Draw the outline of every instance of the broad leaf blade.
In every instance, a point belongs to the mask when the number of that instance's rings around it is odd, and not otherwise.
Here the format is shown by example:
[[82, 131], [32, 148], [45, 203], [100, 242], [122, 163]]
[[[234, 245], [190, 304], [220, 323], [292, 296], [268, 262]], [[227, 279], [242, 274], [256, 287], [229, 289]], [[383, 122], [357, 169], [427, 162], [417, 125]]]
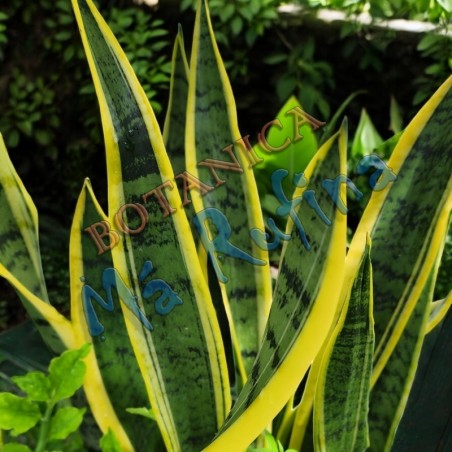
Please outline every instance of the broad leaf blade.
[[[385, 170], [377, 185], [378, 191], [374, 191], [351, 244], [347, 257], [346, 283], [343, 288], [343, 294], [350, 289], [352, 276], [358, 267], [367, 233], [371, 236], [373, 246], [374, 308], [376, 343], [374, 373], [374, 380], [378, 377], [400, 337], [421, 294], [434, 263], [442, 240], [441, 230], [448, 221], [452, 201], [451, 188], [452, 156], [450, 152], [452, 145], [452, 135], [444, 127], [448, 120], [452, 106], [451, 76], [410, 123], [399, 140], [388, 164], [389, 169]], [[394, 183], [387, 184], [390, 170], [398, 176]]]
[[322, 366], [317, 384], [317, 388], [314, 409], [314, 435], [317, 446], [316, 450], [327, 451], [344, 451], [365, 450], [369, 445], [369, 431], [367, 419], [369, 403], [370, 380], [374, 347], [374, 336], [372, 307], [372, 279], [370, 259], [370, 248], [368, 248], [353, 285], [350, 297], [345, 303], [338, 323], [324, 355]]
[[[401, 417], [405, 409], [415, 375], [428, 321], [439, 264], [442, 253], [442, 248], [438, 254], [434, 267], [431, 271], [429, 278], [404, 330], [396, 346], [377, 381], [373, 386], [371, 393], [369, 416], [370, 446], [372, 451], [390, 451], [391, 447]], [[446, 238], [447, 226], [442, 230], [444, 240]]]
[[[228, 379], [221, 335], [207, 287], [198, 262], [195, 246], [185, 214], [181, 207], [182, 202], [173, 180], [174, 174], [165, 151], [158, 124], [144, 92], [138, 82], [122, 50], [90, 0], [73, 0], [74, 8], [92, 73], [101, 110], [107, 152], [107, 172], [109, 180], [109, 220], [111, 225], [129, 224], [131, 229], [140, 231], [130, 234], [121, 234], [119, 242], [112, 250], [114, 266], [124, 282], [133, 292], [139, 306], [153, 325], [153, 332], [145, 328], [130, 309], [124, 309], [123, 313], [131, 342], [145, 382], [150, 401], [167, 448], [171, 450], [198, 450], [206, 444], [221, 424], [230, 403]], [[176, 210], [165, 216], [158, 198], [148, 193], [163, 183], [171, 188], [162, 189], [168, 203]], [[149, 215], [140, 218], [129, 209], [129, 220], [120, 208], [129, 204], [141, 205]], [[156, 284], [163, 288], [156, 300]], [[142, 290], [141, 282], [147, 284]]]
[[[263, 341], [249, 378], [218, 437], [206, 450], [225, 450], [227, 444], [236, 444], [238, 448], [247, 446], [278, 413], [296, 389], [322, 345], [328, 334], [336, 311], [343, 274], [345, 247], [346, 218], [335, 205], [324, 187], [324, 181], [345, 173], [346, 143], [346, 124], [320, 149], [307, 168], [305, 177], [310, 181], [307, 189], [300, 188], [295, 191], [294, 200], [303, 193], [306, 198], [308, 189], [314, 192], [319, 208], [332, 223], [324, 223], [307, 203], [303, 203], [297, 213], [311, 244], [311, 250], [307, 251], [297, 226], [292, 228], [291, 237], [284, 252], [272, 306]], [[339, 203], [345, 200], [345, 185], [340, 183], [337, 195], [332, 197]]]
[[[235, 144], [241, 137], [237, 123], [236, 107], [229, 81], [217, 47], [208, 12], [207, 2], [199, 0], [191, 56], [186, 135], [187, 171], [209, 187], [204, 197], [198, 189], [191, 190], [193, 205], [205, 237], [228, 235], [225, 231], [230, 228], [232, 233], [227, 239], [239, 252], [240, 257], [232, 257], [224, 253], [219, 257], [219, 250], [211, 251], [210, 256], [222, 285], [222, 290], [227, 312], [232, 316], [231, 330], [232, 337], [237, 339], [243, 361], [242, 375], [251, 368], [265, 324], [271, 298], [271, 283], [268, 253], [250, 241], [249, 232], [250, 228], [264, 229], [252, 166], [254, 154], [244, 145]], [[218, 232], [200, 216], [206, 208], [217, 216], [221, 216], [227, 224]], [[205, 163], [207, 159], [224, 163], [223, 168], [218, 170], [217, 179]], [[223, 152], [228, 146], [231, 153]]]
[[[99, 256], [90, 236], [82, 231], [100, 219], [107, 220], [93, 193], [90, 182], [86, 180], [80, 196], [74, 216], [70, 243], [71, 259], [70, 264], [71, 286], [71, 314], [77, 346], [89, 342], [93, 344], [93, 351], [86, 360], [87, 370], [84, 387], [92, 411], [101, 429], [105, 432], [112, 429], [125, 450], [134, 447], [138, 450], [148, 447], [150, 451], [162, 446], [156, 424], [126, 413], [128, 407], [149, 405], [149, 400], [140, 370], [129, 337], [122, 310], [126, 300], [119, 301], [118, 289], [120, 282], [114, 277], [106, 278], [108, 272], [112, 276], [113, 260], [110, 251]], [[106, 302], [111, 301], [112, 312], [103, 308], [96, 299], [98, 295]], [[93, 328], [99, 321], [104, 330], [92, 336]], [[123, 295], [126, 291], [120, 290]], [[88, 303], [91, 308], [88, 312]]]
[[35, 205], [16, 172], [8, 155], [3, 139], [0, 133], [0, 275], [9, 281], [17, 292], [29, 315], [35, 322], [40, 333], [46, 342], [55, 352], [62, 352], [66, 346], [70, 346], [72, 340], [70, 323], [54, 309], [50, 306], [42, 268], [38, 236], [38, 215]]

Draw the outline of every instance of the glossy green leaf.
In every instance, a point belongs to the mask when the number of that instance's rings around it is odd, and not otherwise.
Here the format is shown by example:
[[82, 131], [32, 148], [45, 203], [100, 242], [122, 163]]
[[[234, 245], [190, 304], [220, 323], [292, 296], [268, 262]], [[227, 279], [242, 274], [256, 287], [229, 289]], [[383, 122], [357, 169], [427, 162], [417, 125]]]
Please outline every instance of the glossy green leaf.
[[[301, 177], [298, 181], [299, 187], [294, 194], [295, 203], [315, 195], [318, 211], [313, 210], [314, 202], [303, 202], [289, 223], [300, 220], [305, 237], [297, 226], [289, 227], [290, 239], [285, 248], [276, 285], [274, 299], [263, 341], [249, 378], [217, 438], [206, 450], [210, 451], [225, 450], [227, 444], [235, 444], [239, 449], [250, 443], [278, 413], [294, 392], [326, 339], [336, 311], [342, 281], [345, 256], [345, 235], [346, 217], [336, 206], [345, 201], [345, 186], [341, 182], [337, 186], [338, 191], [330, 197], [325, 187], [340, 174], [344, 174], [347, 142], [345, 122], [340, 131], [322, 146], [307, 168], [305, 176], [309, 183], [308, 188]], [[303, 239], [308, 239], [307, 248]]]
[[[255, 357], [268, 313], [271, 296], [271, 280], [267, 252], [250, 241], [249, 232], [251, 227], [263, 230], [263, 219], [259, 206], [257, 190], [251, 165], [256, 164], [255, 155], [242, 139], [238, 129], [236, 108], [229, 81], [217, 47], [208, 12], [207, 2], [199, 0], [191, 56], [186, 135], [187, 171], [208, 186], [204, 192], [195, 188], [190, 191], [195, 211], [200, 219], [199, 226], [203, 231], [203, 242], [210, 241], [210, 259], [214, 266], [221, 284], [226, 310], [229, 316], [232, 337], [238, 348], [239, 365], [243, 378], [250, 369]], [[223, 236], [229, 227], [231, 231], [229, 242], [241, 251], [238, 258], [212, 249], [210, 237]], [[226, 220], [222, 231], [215, 232], [214, 226], [200, 217], [205, 209]], [[212, 162], [220, 167], [209, 167]]]
[[[253, 168], [260, 194], [272, 193], [270, 176], [276, 169], [284, 169], [289, 172], [289, 176], [283, 183], [288, 196], [292, 194], [294, 190], [292, 183], [293, 176], [297, 173], [304, 171], [306, 167], [318, 149], [317, 140], [312, 127], [307, 118], [302, 126], [298, 124], [302, 122], [302, 107], [295, 96], [291, 96], [284, 105], [273, 120], [274, 122], [263, 135], [259, 143], [254, 146], [255, 153], [264, 160]], [[268, 150], [267, 148], [279, 150]]]
[[430, 312], [429, 319], [426, 329], [426, 334], [432, 331], [444, 318], [452, 305], [452, 291], [450, 291], [447, 297], [441, 300], [438, 300], [432, 303]]
[[79, 349], [66, 351], [60, 356], [51, 360], [49, 367], [49, 380], [52, 386], [52, 396], [54, 401], [58, 401], [72, 396], [82, 385], [86, 370], [86, 366], [82, 360], [89, 353], [90, 345], [86, 344]]
[[351, 154], [352, 158], [357, 159], [369, 154], [382, 144], [383, 140], [377, 131], [365, 109], [362, 109], [360, 118], [357, 129], [354, 136], [351, 149]]
[[73, 407], [65, 407], [56, 411], [56, 412], [51, 419], [48, 437], [48, 441], [61, 440], [66, 439], [69, 435], [77, 430], [82, 422], [84, 414], [86, 410], [85, 408], [80, 409]]
[[[118, 243], [112, 250], [114, 268], [127, 289], [121, 307], [129, 337], [145, 384], [150, 403], [167, 448], [171, 450], [199, 450], [209, 441], [223, 421], [230, 404], [228, 377], [221, 335], [207, 286], [198, 261], [194, 243], [157, 121], [144, 92], [116, 40], [90, 0], [74, 0], [73, 4], [93, 78], [100, 106], [106, 146], [108, 182], [109, 224], [118, 234]], [[161, 199], [151, 193], [163, 184], [162, 193], [170, 207], [165, 215]], [[145, 325], [144, 317], [151, 323], [152, 329]], [[137, 305], [144, 315], [137, 316]], [[74, 275], [74, 281], [84, 275]]]
[[146, 408], [143, 407], [139, 408], [128, 408], [126, 411], [132, 414], [134, 414], [142, 416], [155, 421], [156, 420], [155, 416], [152, 411], [153, 410]]
[[109, 431], [101, 438], [100, 443], [101, 448], [102, 452], [122, 452], [122, 450], [120, 444], [111, 430], [107, 430]]
[[41, 417], [41, 415], [38, 404], [10, 393], [0, 393], [0, 429], [7, 430], [12, 430], [12, 434], [16, 436], [29, 430], [37, 424]]
[[0, 275], [9, 281], [17, 292], [30, 317], [34, 320], [43, 338], [54, 351], [60, 352], [64, 350], [65, 346], [70, 346], [72, 342], [71, 328], [69, 322], [54, 309], [50, 306], [42, 268], [38, 236], [38, 216], [36, 208], [32, 200], [16, 172], [8, 155], [3, 138], [0, 133], [0, 195], [0, 246]]
[[[0, 373], [7, 375], [21, 375], [27, 372], [39, 370], [44, 372], [53, 356], [50, 352], [32, 321], [29, 320], [24, 323], [8, 330], [0, 334]], [[0, 391], [4, 391], [13, 392], [15, 386], [9, 379], [0, 379]]]
[[51, 382], [43, 372], [36, 371], [34, 372], [30, 372], [23, 376], [12, 377], [12, 381], [24, 392], [26, 393], [28, 400], [45, 402], [51, 399]]
[[31, 452], [31, 450], [28, 446], [18, 443], [8, 443], [3, 446], [3, 452]]
[[353, 285], [350, 296], [343, 307], [341, 316], [323, 356], [322, 368], [317, 383], [316, 397], [314, 407], [314, 434], [317, 451], [346, 451], [365, 450], [369, 445], [369, 432], [367, 418], [369, 405], [370, 378], [372, 370], [372, 360], [374, 348], [374, 330], [372, 298], [372, 278], [370, 258], [370, 247], [368, 247]]

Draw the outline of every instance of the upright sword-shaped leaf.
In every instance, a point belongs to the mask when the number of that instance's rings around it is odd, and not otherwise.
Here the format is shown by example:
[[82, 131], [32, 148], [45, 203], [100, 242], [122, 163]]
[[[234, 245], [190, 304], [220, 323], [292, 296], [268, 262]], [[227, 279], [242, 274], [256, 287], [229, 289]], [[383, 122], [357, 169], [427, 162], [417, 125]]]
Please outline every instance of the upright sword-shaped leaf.
[[[216, 269], [222, 287], [223, 297], [228, 312], [232, 335], [239, 347], [237, 354], [243, 377], [248, 373], [254, 360], [267, 317], [271, 298], [271, 280], [267, 252], [254, 244], [250, 239], [249, 232], [251, 228], [265, 229], [252, 167], [257, 161], [254, 152], [242, 137], [238, 129], [236, 107], [231, 88], [215, 39], [209, 16], [207, 2], [199, 0], [191, 54], [189, 90], [187, 111], [186, 136], [187, 171], [206, 185], [201, 188], [194, 188], [191, 193], [198, 229], [203, 231], [202, 238]], [[225, 237], [227, 249], [222, 250], [214, 247], [208, 239], [209, 235], [218, 241]], [[215, 226], [209, 222], [213, 217]]]
[[372, 278], [370, 258], [370, 246], [367, 246], [367, 251], [354, 282], [350, 297], [346, 302], [338, 322], [324, 354], [321, 371], [317, 383], [316, 397], [314, 405], [314, 427], [316, 450], [323, 451], [364, 451], [369, 445], [369, 432], [368, 421], [370, 380], [374, 347], [374, 330], [372, 296]]
[[66, 347], [70, 347], [73, 343], [72, 329], [70, 323], [50, 305], [43, 273], [41, 259], [38, 235], [38, 215], [35, 205], [14, 168], [8, 155], [2, 135], [0, 134], [0, 205], [0, 276], [4, 277], [15, 289], [28, 313], [35, 323], [40, 333], [48, 345], [56, 352], [62, 352]]
[[119, 228], [117, 244], [112, 250], [114, 267], [125, 284], [134, 294], [138, 306], [152, 325], [152, 331], [144, 325], [131, 309], [123, 309], [124, 319], [137, 362], [142, 373], [148, 395], [166, 446], [170, 450], [198, 451], [207, 443], [221, 424], [230, 405], [229, 385], [222, 340], [207, 286], [200, 268], [194, 243], [180, 197], [173, 180], [174, 176], [156, 119], [147, 99], [118, 43], [90, 0], [72, 0], [93, 78], [100, 106], [106, 146], [108, 183], [109, 228]]
[[359, 263], [366, 235], [370, 234], [372, 241], [372, 256], [374, 283], [374, 310], [376, 343], [373, 382], [378, 378], [402, 334], [429, 277], [443, 239], [444, 224], [448, 224], [452, 203], [452, 135], [447, 127], [452, 107], [452, 75], [444, 83], [409, 124], [398, 141], [386, 168], [377, 169], [369, 160], [361, 165], [361, 173], [372, 172], [374, 191], [354, 236], [347, 257], [346, 283], [344, 287], [344, 293], [348, 292], [354, 274]]
[[[99, 256], [90, 236], [83, 231], [101, 218], [103, 222], [108, 220], [94, 195], [90, 182], [86, 180], [78, 200], [73, 222], [70, 241], [71, 313], [75, 339], [77, 347], [89, 342], [93, 345], [92, 350], [85, 361], [87, 366], [84, 388], [89, 404], [99, 426], [104, 433], [111, 429], [124, 449], [159, 451], [163, 446], [156, 423], [143, 417], [130, 414], [125, 409], [136, 407], [148, 407], [150, 403], [143, 377], [140, 371], [129, 336], [122, 310], [134, 309], [136, 315], [140, 316], [133, 294], [125, 285], [113, 268], [113, 259], [110, 250]], [[148, 324], [146, 319], [142, 318], [143, 324]]]
[[271, 311], [260, 349], [249, 378], [217, 438], [206, 450], [211, 451], [227, 450], [227, 444], [237, 444], [237, 449], [244, 448], [262, 432], [293, 394], [320, 349], [328, 334], [337, 309], [342, 282], [345, 257], [346, 217], [341, 211], [345, 208], [345, 165], [347, 141], [346, 122], [340, 131], [323, 145], [308, 166], [305, 175], [298, 175], [295, 182], [299, 185], [290, 204], [285, 202], [285, 207], [290, 210], [289, 228], [290, 240], [284, 250]]

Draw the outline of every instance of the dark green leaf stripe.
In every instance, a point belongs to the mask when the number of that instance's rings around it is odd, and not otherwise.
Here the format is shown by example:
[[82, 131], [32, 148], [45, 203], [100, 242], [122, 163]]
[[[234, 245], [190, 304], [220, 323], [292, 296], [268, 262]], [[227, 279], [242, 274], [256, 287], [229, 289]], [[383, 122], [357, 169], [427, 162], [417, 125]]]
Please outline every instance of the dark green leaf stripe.
[[[186, 217], [181, 207], [181, 199], [176, 188], [163, 190], [169, 202], [176, 210], [173, 214], [165, 217], [155, 196], [144, 200], [141, 196], [174, 177], [153, 112], [122, 51], [108, 28], [90, 1], [73, 1], [100, 103], [106, 144], [109, 185], [109, 216], [112, 227], [117, 226], [113, 219], [122, 205], [132, 203], [143, 204], [150, 216], [145, 227], [139, 234], [123, 236], [120, 242], [112, 251], [115, 266], [124, 281], [137, 297], [139, 304], [154, 327], [151, 333], [141, 325], [129, 310], [123, 310], [129, 335], [156, 417], [168, 450], [198, 450], [209, 441], [221, 423], [229, 404], [229, 390], [221, 336], [205, 281], [202, 275]], [[152, 261], [154, 271], [144, 282], [156, 279], [166, 282], [182, 302], [167, 315], [159, 315], [156, 311], [156, 302], [161, 293], [144, 298], [138, 276], [148, 260]], [[137, 216], [129, 210], [130, 220], [124, 219], [133, 230], [141, 224]]]
[[[404, 147], [414, 134], [419, 134], [396, 172], [398, 178], [390, 187], [384, 203], [371, 232], [373, 247], [375, 316], [376, 350], [375, 362], [381, 358], [392, 335], [403, 330], [403, 326], [397, 323], [403, 310], [406, 323], [432, 267], [442, 239], [436, 232], [439, 223], [446, 221], [450, 209], [452, 161], [452, 135], [448, 129], [452, 107], [452, 76], [406, 129], [395, 150], [389, 166], [397, 160], [399, 154], [405, 151]], [[404, 246], [402, 252], [399, 244], [403, 242]]]
[[268, 312], [271, 295], [271, 283], [267, 252], [254, 245], [250, 238], [249, 232], [251, 228], [264, 229], [253, 172], [245, 155], [246, 151], [238, 145], [234, 146], [234, 153], [243, 171], [242, 173], [231, 170], [217, 169], [218, 176], [226, 182], [218, 187], [209, 169], [199, 165], [205, 158], [233, 163], [230, 155], [223, 150], [241, 138], [237, 123], [235, 104], [229, 82], [221, 60], [209, 20], [207, 3], [199, 0], [190, 67], [190, 79], [186, 134], [187, 170], [204, 182], [216, 188], [201, 198], [193, 189], [192, 196], [195, 211], [199, 212], [206, 208], [218, 209], [226, 218], [231, 229], [230, 242], [244, 252], [260, 261], [257, 266], [245, 260], [228, 256], [215, 256], [227, 281], [222, 281], [225, 303], [229, 303], [232, 319], [233, 337], [237, 338], [246, 372], [250, 370], [255, 357]]
[[185, 51], [182, 29], [180, 28], [174, 44], [172, 63], [172, 69], [169, 102], [163, 132], [163, 138], [168, 155], [170, 159], [173, 170], [176, 175], [185, 171], [185, 135], [187, 104], [188, 90], [188, 79], [189, 71], [187, 59]]
[[[372, 382], [377, 379], [395, 347], [428, 278], [443, 237], [439, 231], [447, 222], [452, 203], [452, 182], [451, 178], [452, 156], [450, 152], [452, 137], [447, 128], [452, 102], [452, 76], [437, 91], [411, 122], [400, 137], [388, 163], [389, 170], [397, 174], [397, 179], [383, 188], [374, 191], [351, 243], [346, 262], [346, 277], [342, 293], [349, 291], [351, 277], [358, 265], [362, 247], [367, 235], [371, 236], [373, 245], [372, 260], [374, 269], [375, 333], [376, 340]], [[381, 176], [379, 184], [386, 179]], [[405, 245], [401, 251], [400, 243]], [[369, 169], [369, 176], [373, 170]]]
[[[181, 27], [179, 25], [179, 30], [174, 44], [172, 60], [172, 70], [169, 100], [163, 132], [163, 139], [175, 176], [185, 172], [186, 168], [185, 145], [187, 107], [189, 76], [189, 69], [185, 49], [183, 36]], [[196, 233], [192, 221], [194, 210], [192, 204], [186, 204], [184, 208], [193, 233], [196, 237]], [[184, 189], [183, 181], [179, 179], [174, 183], [183, 191]]]
[[[86, 394], [101, 427], [106, 430], [116, 427], [111, 416], [106, 420], [101, 407], [111, 403], [119, 422], [136, 450], [158, 451], [162, 449], [163, 443], [156, 423], [142, 417], [127, 413], [126, 409], [132, 407], [145, 407], [150, 405], [144, 382], [130, 341], [117, 290], [113, 287], [112, 294], [114, 305], [112, 312], [104, 310], [93, 298], [91, 302], [98, 320], [105, 329], [102, 333], [93, 337], [90, 336], [87, 315], [82, 302], [82, 288], [90, 287], [106, 301], [109, 297], [103, 285], [104, 270], [113, 268], [112, 252], [107, 252], [99, 256], [89, 236], [82, 231], [101, 218], [106, 218], [93, 194], [89, 181], [86, 181], [78, 202], [71, 233], [71, 259], [70, 263], [71, 283], [71, 309], [76, 339], [80, 344], [92, 342], [95, 356], [94, 370], [89, 364], [85, 385]], [[101, 381], [98, 375], [96, 367], [100, 373]], [[106, 388], [100, 392], [100, 387]]]
[[[45, 317], [39, 309], [37, 309], [36, 304], [49, 304], [48, 296], [42, 268], [38, 235], [38, 214], [34, 204], [16, 172], [8, 155], [3, 139], [0, 133], [0, 203], [0, 275], [6, 278], [12, 283], [29, 315], [34, 321], [40, 333], [48, 345], [56, 352], [61, 352], [65, 349], [64, 342], [68, 345], [68, 339], [71, 332], [69, 323], [66, 337], [60, 337], [56, 331], [52, 328], [50, 319]], [[34, 302], [28, 298], [20, 288], [25, 288], [38, 299]], [[11, 276], [18, 281], [18, 285], [14, 283]], [[59, 315], [54, 309], [55, 315]]]
[[[298, 385], [325, 340], [334, 317], [341, 287], [345, 254], [345, 216], [338, 210], [323, 186], [323, 182], [345, 172], [346, 128], [345, 123], [340, 132], [333, 136], [318, 152], [305, 171], [310, 183], [305, 191], [301, 188], [295, 192], [294, 199], [301, 195], [308, 198], [308, 191], [314, 195], [320, 209], [331, 222], [328, 226], [304, 199], [297, 213], [307, 235], [311, 248], [308, 252], [296, 227], [291, 229], [291, 238], [285, 249], [276, 286], [274, 299], [262, 344], [250, 375], [217, 439], [207, 450], [218, 450], [230, 440], [244, 446], [255, 438], [279, 411]], [[345, 187], [341, 183], [340, 198], [345, 201]]]
[[377, 452], [390, 450], [398, 424], [405, 408], [415, 374], [429, 316], [438, 267], [439, 259], [437, 259], [437, 263], [431, 274], [403, 332], [401, 337], [382, 372], [371, 391], [369, 418], [370, 438], [370, 450]]
[[370, 257], [370, 246], [368, 248], [352, 288], [350, 298], [345, 304], [338, 324], [334, 332], [323, 358], [322, 369], [318, 380], [314, 410], [314, 433], [317, 446], [316, 450], [325, 451], [363, 451], [369, 446], [369, 435], [367, 418], [369, 402], [370, 380], [374, 347], [374, 334], [372, 308], [372, 281]]

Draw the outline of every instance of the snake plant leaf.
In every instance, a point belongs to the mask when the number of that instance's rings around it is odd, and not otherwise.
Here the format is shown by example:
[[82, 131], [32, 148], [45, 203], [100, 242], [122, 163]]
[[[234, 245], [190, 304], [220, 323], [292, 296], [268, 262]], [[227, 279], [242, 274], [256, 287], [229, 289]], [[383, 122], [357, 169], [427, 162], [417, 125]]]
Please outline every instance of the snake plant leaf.
[[[120, 305], [119, 299], [121, 295], [129, 302], [126, 289], [114, 269], [111, 251], [98, 255], [89, 235], [82, 232], [101, 217], [104, 221], [108, 220], [97, 201], [93, 192], [90, 182], [86, 180], [78, 200], [72, 226], [70, 244], [71, 314], [77, 347], [88, 342], [92, 343], [93, 351], [86, 360], [87, 369], [84, 387], [91, 410], [103, 432], [113, 431], [124, 449], [157, 451], [164, 447], [156, 424], [126, 412], [127, 408], [134, 406], [146, 406], [150, 403], [142, 376], [129, 337], [124, 317], [121, 312], [123, 307], [128, 308], [124, 302]], [[91, 336], [92, 331], [100, 325], [101, 329]], [[101, 303], [105, 297], [110, 306]]]
[[[443, 248], [441, 247], [429, 278], [404, 330], [402, 335], [378, 379], [372, 382], [373, 387], [371, 392], [369, 416], [370, 443], [370, 450], [377, 452], [390, 450], [400, 419], [404, 411], [413, 382], [430, 314], [435, 284]], [[442, 231], [444, 243], [447, 232], [447, 223]]]
[[[450, 150], [452, 146], [452, 136], [446, 126], [452, 106], [451, 76], [438, 90], [410, 123], [401, 136], [385, 169], [379, 169], [380, 179], [372, 182], [374, 190], [352, 241], [347, 257], [345, 282], [343, 288], [343, 294], [348, 292], [360, 258], [367, 234], [371, 235], [374, 285], [374, 311], [376, 344], [374, 361], [373, 382], [378, 377], [395, 347], [426, 284], [443, 239], [443, 231], [448, 223], [452, 200], [452, 157]], [[362, 163], [363, 172], [374, 164], [370, 161]], [[398, 179], [390, 183], [395, 173]], [[373, 173], [371, 179], [379, 174]]]
[[436, 450], [447, 451], [452, 449], [451, 421], [452, 417], [452, 368], [450, 364], [452, 360], [452, 309], [450, 309], [441, 324], [425, 337], [412, 389], [409, 396], [406, 408], [397, 429], [392, 451]]
[[322, 367], [318, 380], [314, 408], [314, 436], [318, 451], [346, 451], [365, 450], [369, 444], [369, 432], [367, 418], [369, 406], [370, 377], [372, 370], [372, 360], [374, 348], [374, 339], [372, 295], [372, 279], [369, 244], [351, 291], [350, 297], [345, 304], [338, 322], [323, 357]]
[[184, 45], [184, 41], [181, 27], [179, 25], [179, 30], [174, 45], [172, 59], [172, 67], [169, 100], [163, 132], [163, 140], [175, 174], [179, 174], [185, 172], [185, 135], [188, 87], [188, 81], [189, 69]]
[[[295, 415], [290, 438], [290, 447], [299, 450], [305, 450], [306, 444], [313, 441], [313, 415], [314, 401], [316, 394], [319, 379], [321, 378], [321, 372], [324, 372], [324, 368], [323, 359], [330, 346], [329, 341], [325, 341], [321, 349], [311, 365], [300, 403], [294, 408]], [[344, 304], [339, 304], [336, 311], [330, 330], [328, 337], [332, 337], [334, 334], [337, 335], [337, 330], [340, 326], [339, 324], [341, 317], [345, 315], [344, 306], [348, 305], [351, 297], [347, 296]], [[366, 262], [363, 255], [363, 262], [359, 271], [363, 270], [363, 264]], [[342, 317], [342, 322], [345, 320]]]
[[[290, 447], [295, 449], [304, 451], [308, 444], [311, 449], [313, 446], [313, 415], [314, 401], [317, 388], [317, 384], [324, 366], [322, 366], [323, 358], [329, 346], [329, 341], [325, 341], [319, 352], [313, 361], [311, 365], [306, 383], [302, 395], [300, 402], [294, 409], [295, 414], [290, 439]], [[327, 337], [332, 337], [339, 322], [344, 307], [344, 303], [339, 303]], [[346, 297], [345, 304], [348, 305], [349, 301], [349, 296]]]
[[14, 168], [7, 152], [3, 138], [0, 133], [0, 275], [7, 280], [14, 287], [29, 315], [35, 323], [46, 343], [56, 352], [61, 352], [72, 343], [72, 332], [69, 322], [50, 305], [49, 301], [42, 268], [38, 234], [38, 215], [35, 205]]
[[[221, 283], [226, 312], [230, 313], [231, 336], [239, 350], [237, 357], [241, 376], [244, 380], [255, 358], [267, 317], [271, 298], [271, 278], [267, 251], [257, 246], [249, 237], [250, 228], [264, 229], [254, 176], [251, 166], [258, 161], [251, 148], [241, 136], [238, 129], [236, 108], [231, 88], [215, 39], [209, 16], [207, 2], [199, 0], [195, 25], [191, 55], [186, 134], [186, 160], [188, 173], [207, 185], [205, 192], [195, 189], [191, 190], [191, 198], [196, 215], [196, 224]], [[212, 243], [207, 237], [227, 237], [225, 245], [226, 253], [212, 247]], [[214, 227], [207, 219], [208, 213], [213, 218], [219, 231], [215, 233]]]
[[205, 279], [202, 273], [191, 233], [157, 121], [147, 98], [123, 52], [110, 30], [90, 0], [73, 0], [73, 6], [82, 37], [100, 106], [107, 156], [109, 219], [104, 231], [110, 228], [112, 252], [114, 268], [126, 286], [137, 297], [135, 309], [122, 309], [128, 332], [155, 416], [167, 449], [174, 451], [198, 451], [209, 442], [223, 421], [230, 404], [228, 376], [221, 334]]
[[[307, 435], [309, 428], [313, 429], [313, 408], [318, 376], [320, 372], [323, 354], [323, 348], [326, 348], [327, 342], [326, 340], [323, 347], [319, 352], [311, 365], [305, 387], [299, 404], [294, 408], [294, 419], [291, 433], [289, 441], [289, 447], [298, 450], [304, 450], [303, 444], [307, 441]], [[312, 445], [313, 447], [313, 431], [311, 432]]]
[[380, 146], [383, 142], [383, 140], [376, 129], [366, 110], [362, 109], [357, 129], [355, 133], [351, 148], [351, 157], [355, 160], [369, 154]]
[[[300, 208], [292, 213], [287, 231], [292, 234], [284, 250], [271, 311], [259, 352], [250, 375], [222, 429], [216, 439], [205, 451], [227, 450], [227, 444], [235, 444], [239, 450], [249, 444], [271, 421], [293, 394], [328, 335], [337, 307], [342, 281], [345, 257], [346, 217], [341, 211], [346, 205], [340, 205], [345, 199], [345, 183], [339, 183], [335, 186], [337, 190], [332, 197], [324, 187], [329, 187], [333, 178], [340, 182], [345, 171], [347, 139], [346, 134], [346, 121], [339, 131], [322, 146], [306, 169], [305, 179], [301, 175], [297, 181], [299, 185], [294, 194], [292, 207], [298, 203]], [[299, 202], [303, 199], [309, 201], [300, 206]]]
[[403, 126], [403, 120], [399, 105], [398, 104], [394, 96], [391, 96], [390, 105], [390, 120], [389, 129], [395, 134], [399, 133], [402, 130]]
[[426, 329], [426, 334], [430, 333], [437, 325], [441, 323], [444, 318], [447, 314], [448, 311], [452, 305], [452, 291], [450, 291], [447, 297], [441, 300], [438, 300], [432, 303], [429, 319]]

